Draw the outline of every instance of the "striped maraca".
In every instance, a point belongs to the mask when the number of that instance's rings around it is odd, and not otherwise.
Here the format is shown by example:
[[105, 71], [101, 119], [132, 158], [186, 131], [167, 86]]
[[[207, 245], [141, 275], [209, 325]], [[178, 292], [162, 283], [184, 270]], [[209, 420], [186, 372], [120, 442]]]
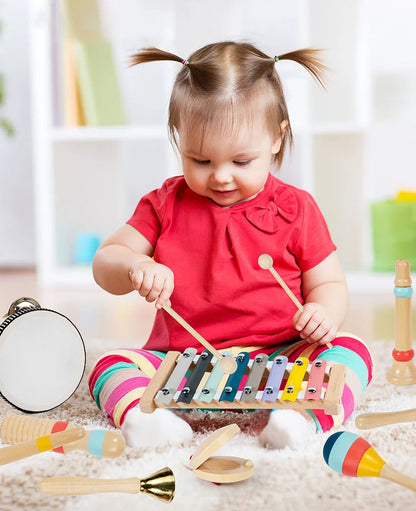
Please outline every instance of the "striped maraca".
[[342, 431], [334, 434], [329, 437], [326, 442], [323, 449], [323, 454], [325, 461], [329, 467], [340, 474], [355, 477], [380, 477], [391, 481], [416, 491], [416, 480], [411, 478], [392, 468], [382, 459], [371, 445], [365, 440], [359, 436], [350, 432]]
[[[11, 444], [15, 444], [35, 439], [39, 437], [75, 428], [75, 425], [70, 422], [64, 421], [56, 421], [48, 419], [40, 419], [35, 417], [29, 416], [9, 414], [4, 419], [0, 428], [0, 435], [3, 443]], [[105, 457], [114, 458], [120, 456], [123, 452], [125, 448], [125, 441], [123, 437], [119, 432], [104, 430], [88, 430], [80, 440], [55, 449], [53, 451], [65, 454], [74, 450], [82, 450], [99, 457]]]

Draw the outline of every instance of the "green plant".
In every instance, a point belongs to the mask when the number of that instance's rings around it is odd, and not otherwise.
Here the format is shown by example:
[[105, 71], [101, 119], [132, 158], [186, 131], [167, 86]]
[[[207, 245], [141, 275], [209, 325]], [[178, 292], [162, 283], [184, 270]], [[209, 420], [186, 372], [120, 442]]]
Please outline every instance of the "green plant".
[[[14, 130], [13, 126], [10, 122], [10, 121], [0, 115], [0, 128], [4, 130], [5, 131], [7, 135], [11, 136], [14, 134]], [[4, 74], [0, 73], [0, 110], [5, 101], [5, 81]], [[0, 20], [0, 35], [1, 37], [2, 27], [2, 23]]]

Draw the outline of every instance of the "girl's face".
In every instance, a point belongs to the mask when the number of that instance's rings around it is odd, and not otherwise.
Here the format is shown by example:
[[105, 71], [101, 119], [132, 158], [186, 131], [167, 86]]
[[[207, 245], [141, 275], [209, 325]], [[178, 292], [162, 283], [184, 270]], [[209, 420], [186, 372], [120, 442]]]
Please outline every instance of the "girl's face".
[[188, 185], [195, 193], [211, 199], [220, 206], [225, 207], [253, 198], [264, 188], [271, 166], [272, 156], [280, 151], [281, 139], [274, 140], [261, 119], [255, 119], [252, 123], [244, 125], [237, 133], [229, 137], [222, 134], [215, 135], [215, 130], [210, 129], [204, 137], [202, 147], [198, 138], [189, 133], [181, 134], [179, 129], [179, 147], [184, 177]]

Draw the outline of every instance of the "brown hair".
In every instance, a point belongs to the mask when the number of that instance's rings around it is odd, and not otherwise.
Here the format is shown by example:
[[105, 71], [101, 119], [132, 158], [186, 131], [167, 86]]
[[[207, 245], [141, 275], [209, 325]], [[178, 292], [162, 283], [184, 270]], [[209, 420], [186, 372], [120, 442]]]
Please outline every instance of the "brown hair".
[[[320, 50], [308, 48], [286, 53], [272, 58], [251, 44], [226, 41], [207, 45], [196, 51], [186, 60], [174, 54], [155, 48], [144, 48], [131, 57], [131, 65], [162, 60], [175, 61], [184, 64], [177, 76], [172, 91], [169, 108], [169, 135], [175, 146], [179, 146], [178, 133], [181, 126], [188, 132], [200, 137], [201, 146], [206, 131], [215, 125], [217, 136], [221, 136], [221, 131], [237, 130], [241, 122], [249, 122], [261, 108], [264, 113], [267, 126], [274, 140], [282, 136], [282, 143], [279, 153], [275, 156], [274, 163], [280, 168], [286, 147], [292, 145], [292, 132], [286, 103], [281, 82], [275, 67], [276, 61], [289, 60], [297, 62], [310, 72], [319, 84], [325, 89], [324, 76], [326, 68], [319, 59]], [[288, 124], [283, 134], [281, 131], [281, 124], [284, 120]]]

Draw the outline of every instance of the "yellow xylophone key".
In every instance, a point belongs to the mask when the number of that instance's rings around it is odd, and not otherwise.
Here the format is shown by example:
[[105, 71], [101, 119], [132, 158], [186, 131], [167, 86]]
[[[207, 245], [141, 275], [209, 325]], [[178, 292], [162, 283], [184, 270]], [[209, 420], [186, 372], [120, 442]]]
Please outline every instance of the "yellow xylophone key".
[[309, 361], [306, 357], [298, 357], [293, 364], [292, 370], [290, 372], [287, 382], [280, 399], [295, 402], [304, 379], [305, 374], [307, 370]]

